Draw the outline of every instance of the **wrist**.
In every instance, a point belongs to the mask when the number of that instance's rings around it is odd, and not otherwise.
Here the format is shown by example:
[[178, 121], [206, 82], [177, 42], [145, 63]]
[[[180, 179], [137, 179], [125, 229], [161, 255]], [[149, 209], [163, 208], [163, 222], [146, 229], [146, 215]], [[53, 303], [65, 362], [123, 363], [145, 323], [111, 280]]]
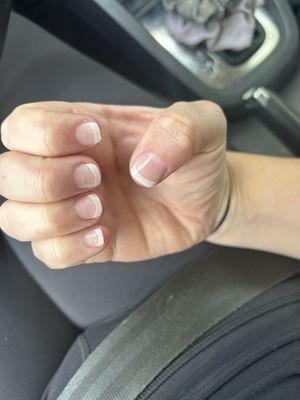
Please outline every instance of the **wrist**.
[[227, 182], [225, 194], [223, 196], [223, 203], [221, 208], [213, 231], [207, 239], [208, 242], [224, 245], [230, 244], [231, 238], [234, 234], [234, 230], [236, 230], [239, 218], [241, 219], [240, 211], [243, 207], [241, 206], [243, 189], [242, 189], [239, 176], [237, 172], [238, 170], [235, 160], [235, 153], [227, 152], [226, 157], [226, 178]]
[[274, 157], [241, 153], [227, 153], [227, 164], [230, 175], [231, 189], [230, 206], [225, 219], [221, 225], [207, 240], [212, 243], [221, 245], [253, 249], [275, 253], [297, 258], [300, 258], [299, 243], [299, 232], [300, 210], [299, 204], [300, 192], [299, 186], [295, 183], [300, 181], [300, 159]]
[[210, 236], [215, 235], [216, 235], [219, 230], [221, 230], [221, 228], [227, 219], [227, 217], [230, 211], [231, 203], [231, 199], [232, 193], [231, 195], [232, 187], [231, 176], [231, 172], [229, 171], [229, 167], [227, 163], [225, 163], [225, 176], [224, 180], [225, 182], [224, 186], [224, 190], [222, 190], [221, 197], [222, 201], [220, 206], [218, 209], [217, 216], [215, 220], [214, 226]]

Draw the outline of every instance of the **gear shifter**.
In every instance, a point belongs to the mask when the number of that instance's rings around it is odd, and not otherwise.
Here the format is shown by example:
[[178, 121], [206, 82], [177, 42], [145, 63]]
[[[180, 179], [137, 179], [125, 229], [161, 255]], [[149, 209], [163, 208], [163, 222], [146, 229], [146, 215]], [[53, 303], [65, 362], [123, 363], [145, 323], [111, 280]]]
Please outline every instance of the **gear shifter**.
[[287, 1], [277, 0], [267, 0], [265, 6], [257, 9], [255, 14], [258, 30], [257, 40], [248, 53], [236, 54], [220, 54], [206, 51], [201, 48], [196, 50], [180, 44], [169, 34], [165, 24], [166, 13], [160, 0], [33, 0], [14, 0], [16, 10], [38, 23], [81, 51], [114, 69], [140, 85], [173, 101], [206, 98], [219, 103], [226, 111], [228, 115], [241, 116], [244, 110], [243, 94], [252, 87], [265, 86], [275, 88], [282, 84], [290, 75], [290, 70], [297, 55], [298, 45], [298, 28], [295, 18]]
[[296, 155], [300, 156], [300, 116], [285, 104], [281, 98], [274, 92], [263, 87], [253, 88], [246, 92], [243, 97], [246, 108], [252, 111], [253, 115], [257, 118], [291, 150]]

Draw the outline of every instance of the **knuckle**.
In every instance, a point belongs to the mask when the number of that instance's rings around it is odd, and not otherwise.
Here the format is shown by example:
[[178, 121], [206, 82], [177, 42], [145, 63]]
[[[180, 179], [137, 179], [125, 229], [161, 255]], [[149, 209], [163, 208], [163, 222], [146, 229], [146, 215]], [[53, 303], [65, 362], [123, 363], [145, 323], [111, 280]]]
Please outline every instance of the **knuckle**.
[[23, 104], [16, 107], [14, 109], [11, 113], [10, 116], [10, 118], [18, 118], [23, 116], [24, 112], [25, 112], [30, 108], [32, 107], [32, 104], [28, 104], [30, 103], [26, 104]]
[[164, 133], [164, 141], [167, 146], [170, 142], [172, 145], [172, 147], [187, 148], [195, 149], [195, 121], [188, 115], [182, 112], [178, 111], [172, 111], [167, 114], [160, 119], [160, 125], [163, 129]]
[[16, 220], [9, 206], [9, 202], [7, 200], [0, 208], [0, 226], [2, 231], [9, 236], [17, 240], [22, 242], [27, 241], [26, 234], [23, 230], [19, 229], [19, 225], [15, 222]]
[[44, 166], [37, 169], [33, 176], [33, 184], [35, 192], [38, 197], [42, 197], [42, 200], [46, 202], [52, 200], [55, 196], [57, 189], [57, 179], [56, 179], [54, 171]]
[[25, 109], [25, 105], [23, 104], [21, 105], [20, 105], [14, 108], [11, 114], [11, 116], [14, 116], [12, 117], [16, 116], [16, 115], [21, 113]]
[[34, 240], [31, 244], [32, 250], [35, 257], [40, 261], [46, 265], [49, 266], [49, 262], [50, 262], [49, 256], [45, 250], [44, 246], [45, 247], [43, 242], [35, 241]]
[[9, 214], [7, 208], [7, 202], [5, 202], [0, 208], [0, 222], [1, 228], [4, 232], [10, 236], [12, 236], [13, 231], [12, 230], [12, 225], [10, 221]]
[[34, 123], [34, 128], [36, 131], [36, 136], [38, 141], [39, 147], [43, 149], [43, 153], [47, 153], [48, 156], [52, 156], [56, 155], [60, 135], [59, 131], [55, 125], [53, 119], [49, 118], [49, 113], [43, 110], [35, 110]]
[[41, 219], [40, 234], [44, 236], [47, 235], [53, 235], [63, 234], [68, 231], [73, 229], [74, 222], [72, 218], [69, 218], [69, 214], [67, 210], [63, 207], [53, 209], [47, 205], [42, 208], [41, 215]]
[[38, 260], [43, 261], [43, 260], [42, 257], [43, 259], [40, 249], [40, 245], [39, 247], [38, 242], [32, 241], [31, 244], [31, 246], [33, 254]]
[[54, 216], [47, 210], [47, 207], [43, 207], [41, 213], [41, 214], [40, 235], [46, 235], [54, 231], [54, 230], [56, 226], [56, 220]]
[[40, 131], [41, 129], [40, 135], [38, 135], [42, 143], [41, 144], [42, 146], [46, 151], [49, 156], [52, 156], [56, 154], [56, 143], [54, 135], [52, 134], [52, 130], [45, 126], [44, 125], [42, 122], [40, 125]]
[[0, 154], [0, 173], [1, 177], [7, 176], [6, 175], [7, 171], [10, 164], [12, 162], [11, 157], [12, 152], [8, 151], [7, 151]]
[[57, 151], [56, 152], [57, 143], [59, 136], [54, 134], [53, 123], [49, 117], [50, 114], [46, 111], [41, 109], [35, 109], [33, 114], [31, 120], [32, 127], [36, 134], [34, 135], [39, 142], [39, 146], [44, 150], [43, 153], [46, 152], [50, 156], [56, 155]]
[[29, 103], [29, 104], [22, 105], [16, 108], [11, 115], [12, 118], [22, 119], [25, 123], [27, 127], [31, 132], [34, 136], [36, 141], [38, 141], [39, 147], [45, 149], [47, 153], [51, 156], [56, 153], [56, 145], [51, 122], [49, 119], [49, 114], [46, 110], [37, 107], [33, 104]]
[[28, 103], [24, 103], [14, 108], [13, 112], [11, 113], [13, 114], [17, 114], [23, 112], [25, 110], [35, 108], [33, 107], [37, 104], [35, 103], [30, 102]]
[[50, 255], [50, 261], [47, 265], [51, 268], [66, 268], [70, 266], [72, 264], [70, 258], [70, 252], [67, 248], [66, 246], [61, 245], [60, 241], [55, 238], [53, 238], [50, 242], [50, 249], [49, 247]]
[[10, 152], [5, 152], [0, 155], [0, 193], [3, 197], [7, 194], [7, 190], [9, 186], [10, 180], [9, 168], [11, 160], [10, 159]]
[[217, 113], [222, 112], [222, 108], [216, 103], [212, 101], [208, 100], [201, 100], [200, 103], [202, 107], [206, 108], [206, 110], [212, 113]]
[[32, 242], [32, 248], [34, 256], [48, 267], [51, 269], [60, 269], [69, 267], [71, 264], [68, 253], [65, 251], [64, 247], [59, 244], [57, 238], [53, 238], [44, 242]]
[[52, 130], [50, 125], [48, 124], [43, 115], [38, 115], [40, 116], [36, 116], [35, 125], [36, 132], [37, 134], [36, 136], [39, 143], [39, 147], [43, 149], [44, 149], [43, 153], [46, 152], [48, 156], [52, 156], [56, 154], [56, 150], [55, 135], [52, 134]]

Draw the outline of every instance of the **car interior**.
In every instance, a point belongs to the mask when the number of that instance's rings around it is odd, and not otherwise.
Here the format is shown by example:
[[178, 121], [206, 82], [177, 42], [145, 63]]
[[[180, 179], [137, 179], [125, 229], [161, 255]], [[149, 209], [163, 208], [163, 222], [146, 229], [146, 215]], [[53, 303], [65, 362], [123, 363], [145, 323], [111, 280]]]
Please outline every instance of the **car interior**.
[[[283, 156], [298, 156], [300, 152], [300, 80], [299, 47], [300, 1], [266, 0], [255, 12], [255, 38], [250, 48], [237, 52], [230, 51], [212, 52], [201, 46], [195, 49], [177, 43], [167, 30], [164, 21], [165, 11], [160, 0], [0, 0], [0, 122], [16, 107], [24, 103], [51, 100], [73, 101], [163, 107], [180, 100], [210, 99], [223, 107], [228, 118], [228, 150]], [[112, 263], [86, 265], [59, 271], [51, 270], [34, 257], [29, 243], [21, 243], [1, 233], [0, 323], [0, 400], [32, 400], [56, 398], [82, 362], [82, 353], [74, 345], [84, 333], [91, 351], [126, 317], [139, 305], [191, 261], [210, 262], [205, 254], [210, 251], [215, 263], [222, 266], [233, 262], [239, 265], [265, 265], [299, 266], [299, 262], [284, 257], [247, 250], [224, 248], [205, 243], [183, 252], [153, 260], [128, 264]], [[60, 365], [67, 377], [57, 377], [54, 393], [45, 397], [46, 389]], [[71, 368], [67, 361], [71, 353], [74, 361]]]

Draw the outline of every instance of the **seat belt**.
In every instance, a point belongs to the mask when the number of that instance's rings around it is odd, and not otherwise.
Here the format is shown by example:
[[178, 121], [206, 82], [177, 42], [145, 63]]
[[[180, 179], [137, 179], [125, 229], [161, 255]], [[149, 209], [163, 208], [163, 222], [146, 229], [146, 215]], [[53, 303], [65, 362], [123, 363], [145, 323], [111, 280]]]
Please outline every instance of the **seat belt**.
[[67, 385], [57, 400], [135, 400], [161, 371], [165, 368], [194, 341], [215, 325], [237, 309], [268, 289], [300, 271], [298, 262], [285, 258], [251, 251], [221, 248], [215, 248], [205, 254], [196, 262], [183, 269], [141, 305], [110, 334], [102, 342], [91, 354], [82, 365]]

